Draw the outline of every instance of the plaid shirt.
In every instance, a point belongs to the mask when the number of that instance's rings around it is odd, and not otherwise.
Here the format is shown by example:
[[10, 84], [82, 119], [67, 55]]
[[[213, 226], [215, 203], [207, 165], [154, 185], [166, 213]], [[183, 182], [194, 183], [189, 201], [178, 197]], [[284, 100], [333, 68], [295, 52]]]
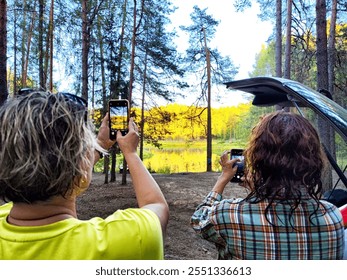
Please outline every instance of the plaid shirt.
[[191, 224], [194, 230], [203, 238], [215, 244], [219, 254], [219, 259], [267, 260], [284, 259], [342, 259], [344, 250], [344, 229], [340, 212], [335, 206], [325, 201], [320, 206], [317, 214], [311, 215], [317, 204], [314, 200], [310, 199], [303, 200], [290, 218], [290, 210], [288, 205], [278, 203], [270, 208], [268, 215], [268, 222], [264, 214], [268, 203], [264, 201], [259, 203], [250, 203], [240, 199], [228, 199], [222, 200], [222, 196], [215, 192], [210, 192], [200, 205], [198, 206], [191, 219]]

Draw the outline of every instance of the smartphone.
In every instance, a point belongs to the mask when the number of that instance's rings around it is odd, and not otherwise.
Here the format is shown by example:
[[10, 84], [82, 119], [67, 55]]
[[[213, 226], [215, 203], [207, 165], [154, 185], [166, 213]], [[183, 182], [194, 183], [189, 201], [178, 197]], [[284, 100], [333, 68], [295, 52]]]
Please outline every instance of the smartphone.
[[110, 137], [111, 141], [116, 139], [117, 131], [119, 131], [124, 135], [128, 132], [129, 112], [129, 104], [128, 100], [124, 99], [118, 99], [114, 100], [110, 100], [109, 103], [109, 119]]
[[231, 182], [241, 182], [241, 179], [244, 175], [244, 158], [243, 154], [244, 150], [242, 149], [231, 149], [230, 155], [230, 159], [240, 158], [240, 162], [236, 162], [237, 168], [236, 174], [234, 176], [231, 180]]

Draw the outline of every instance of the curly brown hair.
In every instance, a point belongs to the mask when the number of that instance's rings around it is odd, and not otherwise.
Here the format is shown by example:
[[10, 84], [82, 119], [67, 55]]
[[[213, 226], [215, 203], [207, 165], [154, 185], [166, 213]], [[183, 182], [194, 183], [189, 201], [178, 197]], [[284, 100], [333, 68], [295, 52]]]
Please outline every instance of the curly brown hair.
[[251, 191], [245, 200], [258, 202], [268, 200], [269, 202], [268, 211], [273, 201], [290, 204], [292, 214], [304, 197], [312, 198], [317, 201], [317, 209], [318, 209], [322, 186], [321, 176], [325, 165], [326, 158], [321, 146], [319, 137], [317, 132], [310, 122], [302, 116], [292, 113], [282, 111], [278, 111], [264, 116], [252, 130], [250, 141], [248, 146], [244, 153], [245, 159], [245, 177], [246, 185]]

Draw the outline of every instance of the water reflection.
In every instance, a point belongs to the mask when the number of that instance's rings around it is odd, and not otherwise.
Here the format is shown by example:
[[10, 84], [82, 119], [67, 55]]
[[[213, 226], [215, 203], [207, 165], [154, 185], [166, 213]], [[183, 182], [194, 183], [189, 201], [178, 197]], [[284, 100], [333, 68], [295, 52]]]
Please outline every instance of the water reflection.
[[[202, 149], [186, 149], [164, 150], [160, 150], [156, 149], [152, 151], [150, 158], [144, 159], [144, 163], [150, 172], [160, 173], [164, 173], [169, 174], [169, 173], [192, 172], [206, 172], [206, 151]], [[212, 171], [220, 171], [219, 159], [219, 155], [213, 153], [212, 158]]]

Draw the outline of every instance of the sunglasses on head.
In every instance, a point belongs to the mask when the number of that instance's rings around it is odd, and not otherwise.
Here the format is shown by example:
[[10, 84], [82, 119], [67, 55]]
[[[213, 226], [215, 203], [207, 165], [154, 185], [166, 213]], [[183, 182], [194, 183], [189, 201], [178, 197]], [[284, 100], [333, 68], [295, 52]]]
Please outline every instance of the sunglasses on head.
[[73, 107], [76, 107], [77, 104], [77, 109], [82, 110], [84, 110], [84, 118], [85, 122], [87, 122], [88, 116], [87, 101], [83, 98], [76, 95], [65, 92], [59, 92], [56, 94], [63, 96], [66, 102], [71, 104], [72, 103], [73, 103]]
[[56, 94], [64, 96], [65, 100], [69, 102], [69, 101], [76, 102], [74, 103], [84, 106], [86, 110], [87, 108], [87, 101], [83, 98], [73, 94], [65, 92], [59, 92]]
[[[87, 122], [88, 117], [87, 102], [84, 98], [78, 96], [67, 92], [58, 92], [57, 95], [62, 96], [64, 99], [71, 107], [70, 109], [73, 111], [84, 111], [84, 120]], [[18, 91], [18, 95], [23, 95], [31, 93], [37, 90], [30, 88], [23, 88]]]

